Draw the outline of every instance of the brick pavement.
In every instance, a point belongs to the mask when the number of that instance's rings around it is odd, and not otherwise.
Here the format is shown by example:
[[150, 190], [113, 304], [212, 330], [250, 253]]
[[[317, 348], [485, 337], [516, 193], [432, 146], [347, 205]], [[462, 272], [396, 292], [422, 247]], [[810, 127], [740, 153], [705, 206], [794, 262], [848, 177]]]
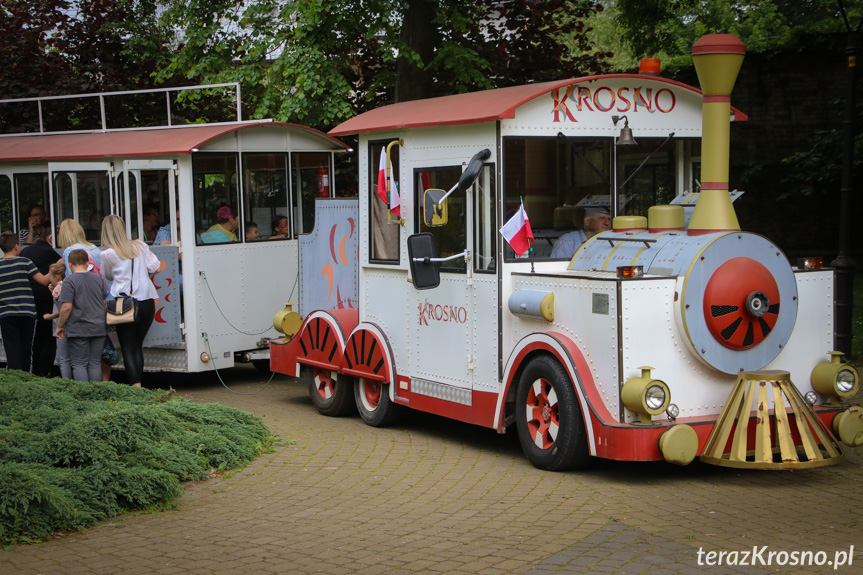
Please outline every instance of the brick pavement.
[[[301, 386], [281, 376], [257, 395], [237, 395], [212, 382], [185, 387], [177, 376], [169, 383], [195, 401], [228, 404], [260, 415], [279, 439], [273, 450], [244, 469], [189, 486], [171, 510], [123, 515], [84, 532], [0, 553], [0, 573], [174, 574], [319, 573], [403, 574], [428, 573], [530, 574], [575, 573], [668, 575], [701, 572], [717, 575], [743, 573], [863, 573], [863, 531], [861, 527], [863, 452], [849, 450], [844, 464], [819, 470], [787, 472], [749, 472], [697, 464], [682, 469], [659, 463], [635, 464], [599, 462], [586, 472], [552, 473], [534, 469], [522, 456], [515, 433], [503, 434], [413, 412], [394, 428], [376, 429], [365, 426], [358, 417], [330, 418], [317, 415]], [[851, 567], [697, 567], [697, 551], [750, 551], [755, 544], [775, 551], [824, 550], [829, 556], [856, 546]], [[266, 380], [242, 367], [225, 376], [235, 392], [252, 393]]]

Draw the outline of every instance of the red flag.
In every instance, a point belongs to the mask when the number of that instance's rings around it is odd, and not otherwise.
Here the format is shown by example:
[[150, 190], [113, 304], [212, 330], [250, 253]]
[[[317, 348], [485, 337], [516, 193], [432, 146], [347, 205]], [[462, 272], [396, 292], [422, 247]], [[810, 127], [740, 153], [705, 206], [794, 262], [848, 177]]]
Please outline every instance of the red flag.
[[534, 238], [528, 217], [522, 204], [516, 213], [499, 231], [519, 257], [528, 250]]
[[400, 204], [397, 184], [395, 180], [391, 165], [390, 166], [390, 183], [389, 196], [387, 192], [387, 165], [386, 146], [382, 147], [379, 165], [378, 184], [378, 195], [383, 202], [388, 205], [390, 211], [399, 218], [400, 216]]

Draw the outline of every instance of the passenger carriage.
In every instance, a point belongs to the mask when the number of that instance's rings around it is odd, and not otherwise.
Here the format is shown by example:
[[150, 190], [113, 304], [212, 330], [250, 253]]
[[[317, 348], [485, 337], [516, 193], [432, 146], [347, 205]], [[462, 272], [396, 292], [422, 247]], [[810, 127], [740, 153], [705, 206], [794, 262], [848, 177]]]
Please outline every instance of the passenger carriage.
[[[224, 123], [168, 125], [152, 128], [112, 128], [106, 125], [104, 107], [102, 130], [55, 133], [41, 132], [0, 136], [0, 230], [16, 231], [25, 226], [28, 206], [41, 204], [49, 215], [53, 230], [67, 217], [78, 221], [94, 244], [99, 245], [99, 227], [102, 216], [113, 212], [124, 218], [131, 238], [146, 240], [164, 265], [154, 278], [159, 295], [155, 320], [144, 343], [145, 370], [198, 372], [231, 367], [238, 361], [251, 361], [268, 368], [267, 339], [279, 335], [272, 326], [272, 309], [283, 305], [298, 288], [297, 237], [314, 229], [314, 199], [333, 197], [336, 193], [333, 175], [335, 154], [346, 152], [348, 147], [332, 137], [302, 126], [266, 121], [233, 121]], [[238, 215], [237, 242], [220, 240], [205, 232], [217, 222], [218, 209], [227, 205]], [[169, 226], [171, 242], [167, 245], [153, 245], [154, 237], [146, 235], [145, 226], [153, 212], [162, 226]], [[272, 218], [284, 214], [290, 222], [288, 238], [268, 239]], [[259, 225], [261, 240], [246, 240], [247, 221]], [[51, 98], [28, 100], [34, 106], [46, 106]], [[89, 95], [102, 101], [104, 94]]]

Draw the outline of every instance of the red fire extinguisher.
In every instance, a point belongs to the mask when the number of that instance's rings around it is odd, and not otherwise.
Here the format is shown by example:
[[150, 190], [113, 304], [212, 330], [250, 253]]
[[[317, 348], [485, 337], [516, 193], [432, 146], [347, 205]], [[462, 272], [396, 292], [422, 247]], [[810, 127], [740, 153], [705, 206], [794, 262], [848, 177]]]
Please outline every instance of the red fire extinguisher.
[[320, 168], [317, 173], [318, 181], [318, 196], [322, 198], [326, 198], [330, 196], [329, 174], [327, 168]]

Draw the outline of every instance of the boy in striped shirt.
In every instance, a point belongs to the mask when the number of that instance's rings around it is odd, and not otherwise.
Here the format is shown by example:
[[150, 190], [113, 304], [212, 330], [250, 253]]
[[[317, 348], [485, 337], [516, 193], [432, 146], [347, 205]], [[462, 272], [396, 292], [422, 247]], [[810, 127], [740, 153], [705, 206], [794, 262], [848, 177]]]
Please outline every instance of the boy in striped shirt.
[[16, 369], [32, 372], [33, 366], [32, 359], [33, 343], [36, 321], [36, 308], [32, 290], [29, 281], [30, 277], [44, 286], [48, 286], [48, 276], [40, 273], [31, 260], [20, 256], [21, 247], [18, 236], [11, 232], [1, 232], [0, 237], [0, 248], [3, 252], [3, 256], [0, 260], [0, 330], [7, 359], [7, 369]]

